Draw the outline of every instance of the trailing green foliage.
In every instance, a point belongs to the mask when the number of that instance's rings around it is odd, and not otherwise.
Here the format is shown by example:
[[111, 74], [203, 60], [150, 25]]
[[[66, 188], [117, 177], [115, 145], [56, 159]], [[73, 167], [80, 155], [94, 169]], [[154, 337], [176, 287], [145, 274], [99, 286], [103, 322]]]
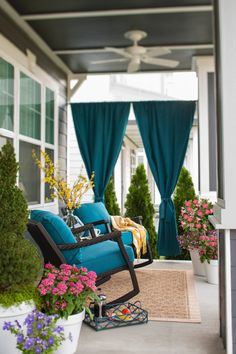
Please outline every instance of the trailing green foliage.
[[25, 231], [28, 218], [28, 206], [26, 201], [21, 190], [16, 186], [16, 181], [17, 173], [19, 169], [19, 165], [16, 161], [14, 149], [11, 143], [7, 142], [3, 147], [0, 153], [0, 219], [0, 234], [4, 234], [6, 232], [12, 232], [22, 237], [22, 236]]
[[[181, 171], [175, 190], [173, 200], [175, 206], [176, 212], [176, 217], [178, 232], [179, 235], [183, 234], [183, 230], [180, 225], [179, 221], [179, 217], [181, 212], [181, 208], [185, 205], [185, 201], [187, 200], [191, 200], [195, 199], [196, 195], [193, 183], [192, 178], [188, 170], [184, 167], [182, 167]], [[175, 257], [168, 257], [171, 259], [175, 259], [188, 260], [190, 259], [190, 255], [188, 250], [183, 250], [182, 248], [180, 255]]]
[[31, 289], [34, 289], [39, 280], [39, 276], [42, 270], [42, 263], [37, 249], [30, 241], [25, 239], [24, 236], [28, 219], [28, 207], [22, 192], [16, 185], [16, 178], [19, 167], [16, 161], [14, 150], [12, 144], [6, 143], [0, 152], [0, 242], [0, 304], [7, 306], [26, 300], [32, 299], [32, 294]]
[[153, 204], [151, 200], [151, 195], [149, 190], [148, 181], [143, 163], [136, 168], [135, 174], [132, 177], [125, 205], [126, 211], [125, 215], [128, 217], [141, 216], [143, 217], [143, 226], [147, 229], [153, 258], [157, 258], [157, 252], [156, 248], [157, 240], [157, 235], [154, 224], [154, 218], [155, 210]]
[[114, 181], [113, 177], [111, 177], [107, 186], [105, 193], [105, 205], [107, 210], [110, 215], [120, 215], [120, 208], [118, 204], [116, 194], [115, 192]]

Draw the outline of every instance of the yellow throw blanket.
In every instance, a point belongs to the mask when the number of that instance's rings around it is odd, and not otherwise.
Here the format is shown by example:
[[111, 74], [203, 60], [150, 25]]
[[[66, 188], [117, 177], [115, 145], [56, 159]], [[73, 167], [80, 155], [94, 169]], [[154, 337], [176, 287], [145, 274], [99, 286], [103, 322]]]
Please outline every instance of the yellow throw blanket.
[[120, 216], [111, 216], [112, 224], [113, 228], [119, 231], [128, 231], [132, 232], [133, 238], [133, 243], [135, 247], [137, 255], [137, 258], [140, 258], [141, 252], [141, 250], [144, 255], [147, 251], [146, 242], [146, 229], [141, 225], [136, 223], [129, 218], [124, 218]]

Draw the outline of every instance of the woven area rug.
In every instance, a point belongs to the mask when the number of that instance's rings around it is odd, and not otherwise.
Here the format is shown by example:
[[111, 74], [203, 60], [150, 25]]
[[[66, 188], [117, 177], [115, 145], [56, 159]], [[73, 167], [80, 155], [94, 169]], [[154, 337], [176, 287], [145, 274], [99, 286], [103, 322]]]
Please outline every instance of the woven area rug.
[[[197, 323], [201, 323], [200, 311], [195, 291], [193, 274], [191, 270], [167, 270], [146, 269], [142, 270], [136, 270], [136, 273], [140, 289], [140, 293], [129, 301], [131, 302], [140, 301], [142, 308], [148, 311], [149, 320], [160, 321], [190, 322]], [[124, 294], [131, 289], [131, 285], [128, 271], [123, 271], [112, 276], [111, 280], [101, 285], [102, 293], [107, 294], [107, 300], [110, 301]]]

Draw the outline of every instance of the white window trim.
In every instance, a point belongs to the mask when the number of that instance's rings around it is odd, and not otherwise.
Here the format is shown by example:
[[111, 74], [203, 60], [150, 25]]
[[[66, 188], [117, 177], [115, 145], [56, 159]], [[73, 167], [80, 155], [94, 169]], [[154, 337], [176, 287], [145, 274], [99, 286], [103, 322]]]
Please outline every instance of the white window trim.
[[[13, 131], [9, 131], [5, 129], [0, 128], [0, 135], [13, 139], [17, 162], [19, 159], [19, 142], [22, 141], [37, 145], [44, 151], [46, 147], [54, 151], [54, 160], [56, 165], [58, 165], [58, 137], [59, 115], [59, 110], [58, 106], [59, 102], [59, 83], [42, 70], [39, 66], [35, 65], [33, 74], [29, 69], [29, 64], [27, 56], [23, 53], [9, 41], [0, 34], [0, 57], [1, 57], [10, 64], [14, 66], [14, 114], [13, 118], [14, 126]], [[40, 140], [25, 136], [19, 133], [20, 113], [19, 109], [20, 107], [20, 71], [40, 84], [41, 88], [41, 136]], [[46, 87], [54, 92], [54, 144], [45, 143], [45, 125], [46, 123], [45, 108]], [[58, 212], [58, 200], [56, 197], [53, 202], [45, 202], [45, 184], [43, 181], [44, 176], [41, 170], [40, 175], [41, 184], [40, 189], [40, 203], [38, 204], [28, 205], [29, 209], [43, 209], [50, 210], [56, 213]]]

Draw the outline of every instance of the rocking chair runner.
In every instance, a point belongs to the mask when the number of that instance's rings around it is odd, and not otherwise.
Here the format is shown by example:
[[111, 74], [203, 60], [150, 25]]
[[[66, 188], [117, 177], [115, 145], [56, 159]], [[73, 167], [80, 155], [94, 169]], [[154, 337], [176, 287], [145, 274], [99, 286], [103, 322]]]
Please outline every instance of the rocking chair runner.
[[[92, 239], [73, 243], [56, 244], [52, 238], [41, 223], [31, 219], [28, 224], [28, 230], [34, 240], [38, 245], [43, 255], [45, 263], [49, 262], [58, 267], [59, 266], [64, 263], [70, 263], [65, 259], [69, 257], [67, 252], [74, 252], [77, 262], [76, 266], [80, 267], [84, 266], [96, 272], [98, 276], [97, 282], [97, 286], [110, 279], [111, 275], [124, 270], [128, 270], [130, 274], [133, 289], [126, 294], [112, 301], [114, 303], [125, 302], [134, 296], [139, 293], [139, 287], [133, 265], [131, 260], [132, 256], [130, 247], [124, 245], [121, 239], [121, 233], [117, 231], [98, 237], [95, 236], [93, 225], [89, 224], [72, 230], [74, 234], [80, 233], [84, 231], [90, 231], [91, 233]], [[96, 252], [93, 262], [87, 260], [85, 256], [92, 252]], [[83, 251], [84, 250], [80, 256], [82, 261], [78, 262], [77, 252]], [[109, 266], [109, 261], [115, 259], [114, 264]], [[63, 221], [62, 220], [62, 226], [68, 228]], [[103, 247], [100, 247], [101, 243]], [[107, 256], [110, 259], [106, 259]]]
[[[74, 214], [85, 224], [92, 224], [96, 227], [100, 229], [101, 233], [109, 233], [116, 230], [112, 230], [111, 218], [105, 206], [102, 202], [97, 202], [95, 203], [85, 203], [80, 206], [80, 208], [74, 210]], [[147, 265], [152, 263], [153, 261], [151, 250], [148, 238], [148, 233], [147, 235], [147, 254], [145, 255], [147, 259], [141, 262], [134, 265], [134, 268], [139, 268]], [[133, 247], [133, 237], [131, 231], [121, 231], [121, 237], [124, 244]], [[142, 225], [142, 217], [140, 216], [130, 218], [133, 220], [133, 221]]]

